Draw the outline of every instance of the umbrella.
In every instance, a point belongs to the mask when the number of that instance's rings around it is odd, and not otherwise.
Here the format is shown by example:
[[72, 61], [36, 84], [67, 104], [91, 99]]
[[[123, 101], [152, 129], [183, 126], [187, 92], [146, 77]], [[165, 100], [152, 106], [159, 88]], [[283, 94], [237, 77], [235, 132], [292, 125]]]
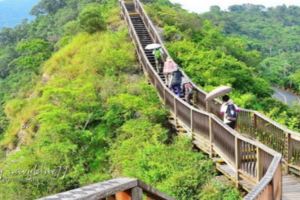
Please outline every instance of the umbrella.
[[222, 86], [218, 87], [206, 95], [205, 101], [209, 101], [212, 100], [217, 97], [222, 96], [228, 93], [232, 90], [232, 88], [228, 86]]
[[156, 49], [161, 47], [161, 45], [156, 43], [152, 43], [154, 44], [149, 44], [144, 48], [148, 50]]

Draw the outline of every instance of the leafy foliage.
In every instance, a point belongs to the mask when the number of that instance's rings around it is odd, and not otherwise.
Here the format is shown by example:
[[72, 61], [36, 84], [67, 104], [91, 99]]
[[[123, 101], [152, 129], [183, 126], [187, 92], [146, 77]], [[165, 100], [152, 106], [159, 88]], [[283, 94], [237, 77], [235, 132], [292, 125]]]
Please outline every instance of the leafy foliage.
[[103, 18], [101, 14], [101, 7], [99, 6], [94, 6], [90, 5], [92, 6], [87, 7], [80, 13], [79, 17], [79, 21], [80, 25], [83, 29], [89, 33], [93, 33], [97, 31], [105, 29], [105, 23]]
[[290, 6], [288, 7], [284, 5], [273, 8], [265, 8], [265, 6], [248, 4], [246, 5], [235, 5], [230, 7], [229, 12], [221, 11], [214, 11], [204, 14], [203, 17], [213, 20], [214, 24], [223, 27], [223, 32], [228, 35], [239, 35], [248, 40], [248, 48], [257, 50], [261, 52], [264, 59], [260, 64], [256, 66], [261, 76], [276, 85], [294, 90], [294, 91], [299, 92], [299, 84], [292, 77], [295, 72], [299, 69], [299, 52], [300, 48], [299, 39], [300, 23], [299, 18], [300, 12], [300, 8], [296, 6]]
[[199, 199], [207, 200], [214, 199], [232, 200], [237, 199], [241, 199], [237, 190], [226, 186], [226, 185], [220, 183], [215, 180], [211, 180], [204, 188], [199, 197]]
[[140, 119], [128, 121], [119, 129], [117, 139], [113, 146], [111, 151], [112, 165], [114, 167], [115, 173], [133, 177], [137, 177], [167, 193], [179, 199], [198, 199], [197, 196], [200, 192], [201, 187], [211, 178], [214, 173], [212, 166], [212, 162], [207, 160], [201, 153], [193, 153], [191, 150], [191, 142], [183, 138], [177, 138], [173, 145], [166, 145], [165, 143], [167, 139], [167, 131], [160, 126], [159, 126]]

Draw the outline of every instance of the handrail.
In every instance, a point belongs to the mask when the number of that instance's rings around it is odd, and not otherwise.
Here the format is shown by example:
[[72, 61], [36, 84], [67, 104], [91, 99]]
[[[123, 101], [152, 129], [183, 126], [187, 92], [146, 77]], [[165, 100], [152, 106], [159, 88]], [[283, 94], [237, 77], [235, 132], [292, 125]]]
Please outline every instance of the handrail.
[[86, 186], [72, 190], [57, 194], [46, 197], [41, 198], [38, 200], [49, 200], [53, 199], [60, 200], [66, 199], [79, 200], [85, 200], [104, 199], [116, 196], [121, 193], [126, 194], [126, 196], [130, 196], [130, 199], [135, 200], [143, 200], [143, 194], [152, 199], [163, 200], [174, 200], [174, 199], [150, 186], [149, 186], [142, 182], [136, 179], [130, 178], [117, 178], [114, 179]]
[[[188, 104], [172, 93], [168, 87], [163, 83], [161, 79], [153, 68], [148, 59], [140, 42], [137, 34], [132, 23], [124, 1], [120, 0], [120, 2], [125, 19], [129, 27], [129, 31], [137, 49], [138, 58], [153, 85], [155, 86], [166, 107], [170, 108], [170, 112], [174, 114], [176, 119], [182, 122], [195, 136], [198, 135], [209, 138], [210, 154], [214, 152], [220, 155], [228, 165], [235, 169], [237, 182], [241, 179], [243, 179], [242, 174], [247, 176], [256, 181], [256, 187], [249, 194], [248, 199], [259, 199], [264, 195], [273, 195], [275, 199], [281, 199], [281, 164], [280, 166], [281, 155], [268, 147], [258, 142], [249, 139], [241, 135], [237, 132], [224, 125], [221, 120], [212, 114], [199, 110]], [[145, 12], [139, 0], [133, 0], [132, 4], [134, 4], [135, 8], [139, 13], [153, 40], [161, 44], [166, 55], [169, 55], [162, 42], [151, 21]], [[268, 186], [272, 188], [272, 190], [267, 190]], [[269, 181], [271, 176], [273, 181]]]
[[275, 126], [279, 128], [280, 129], [281, 129], [285, 132], [290, 132], [288, 133], [294, 134], [299, 137], [300, 133], [298, 133], [295, 131], [289, 129], [281, 124], [280, 124], [273, 120], [267, 117], [263, 114], [262, 114], [257, 111], [251, 110], [247, 110], [250, 112], [254, 113], [262, 118], [263, 118], [270, 123]]
[[[277, 171], [282, 169], [279, 168], [278, 170], [278, 166], [280, 166], [281, 159], [281, 155], [276, 155], [272, 161], [270, 165], [269, 169], [266, 174], [264, 178], [260, 183], [255, 186], [253, 190], [244, 197], [245, 200], [250, 200], [260, 196], [263, 191], [268, 187], [268, 183], [269, 185], [273, 179], [273, 177], [276, 172]], [[274, 196], [271, 199], [275, 199]], [[268, 197], [270, 198], [270, 196]]]

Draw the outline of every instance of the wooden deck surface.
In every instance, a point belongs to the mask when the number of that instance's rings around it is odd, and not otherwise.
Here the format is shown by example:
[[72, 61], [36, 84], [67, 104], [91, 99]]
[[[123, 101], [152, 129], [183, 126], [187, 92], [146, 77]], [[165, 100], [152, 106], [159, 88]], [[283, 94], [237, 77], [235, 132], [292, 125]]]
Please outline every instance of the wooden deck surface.
[[[282, 189], [282, 200], [300, 200], [300, 177], [299, 177], [292, 175], [284, 175], [282, 181], [283, 188]], [[228, 165], [224, 163], [225, 164], [221, 164], [217, 165], [217, 169], [221, 172], [228, 178], [234, 181], [235, 177], [235, 172], [233, 168], [232, 168]], [[251, 185], [247, 182], [243, 180], [241, 180], [240, 183], [243, 188], [247, 191], [250, 191], [254, 186], [255, 185]]]
[[300, 200], [300, 178], [293, 175], [286, 175], [284, 176], [283, 177], [282, 183], [283, 185], [282, 192], [283, 192], [282, 196], [282, 200]]

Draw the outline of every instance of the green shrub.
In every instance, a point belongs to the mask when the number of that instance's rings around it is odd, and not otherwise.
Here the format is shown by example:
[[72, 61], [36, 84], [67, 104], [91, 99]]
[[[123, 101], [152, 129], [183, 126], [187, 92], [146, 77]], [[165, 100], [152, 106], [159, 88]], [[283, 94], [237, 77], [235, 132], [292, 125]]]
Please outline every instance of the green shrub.
[[199, 199], [204, 200], [240, 200], [241, 198], [239, 191], [232, 186], [229, 186], [215, 180], [211, 180], [208, 184], [205, 185], [200, 195], [199, 194]]
[[104, 30], [106, 26], [105, 23], [104, 19], [101, 13], [102, 11], [101, 7], [96, 5], [89, 5], [91, 6], [87, 6], [80, 14], [79, 17], [79, 21], [81, 28], [89, 33], [93, 33], [102, 30]]

